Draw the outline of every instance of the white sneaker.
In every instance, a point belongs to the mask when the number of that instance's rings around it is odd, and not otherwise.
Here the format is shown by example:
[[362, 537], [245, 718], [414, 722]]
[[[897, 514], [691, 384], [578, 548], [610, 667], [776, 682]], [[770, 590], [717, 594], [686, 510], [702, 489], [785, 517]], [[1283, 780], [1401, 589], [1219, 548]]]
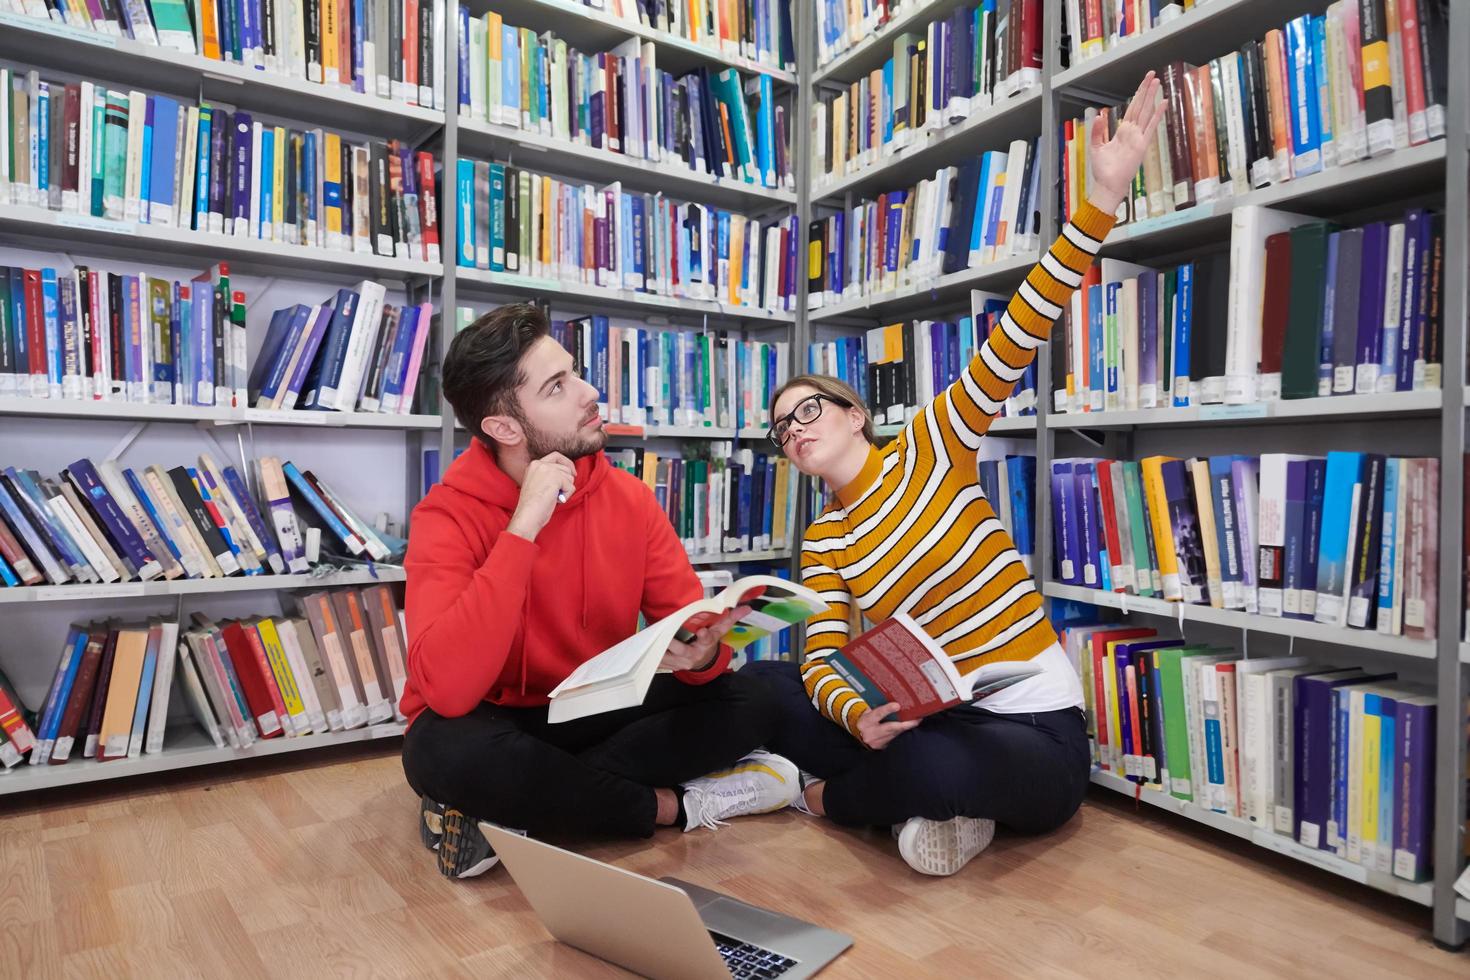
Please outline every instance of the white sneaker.
[[982, 818], [957, 817], [945, 822], [915, 817], [894, 828], [901, 856], [910, 867], [923, 874], [942, 876], [955, 874], [991, 843], [995, 832], [995, 821]]
[[715, 828], [725, 823], [729, 818], [777, 811], [791, 804], [800, 797], [799, 768], [783, 757], [759, 750], [747, 755], [732, 767], [685, 783], [683, 801], [687, 817], [685, 831], [700, 827]]

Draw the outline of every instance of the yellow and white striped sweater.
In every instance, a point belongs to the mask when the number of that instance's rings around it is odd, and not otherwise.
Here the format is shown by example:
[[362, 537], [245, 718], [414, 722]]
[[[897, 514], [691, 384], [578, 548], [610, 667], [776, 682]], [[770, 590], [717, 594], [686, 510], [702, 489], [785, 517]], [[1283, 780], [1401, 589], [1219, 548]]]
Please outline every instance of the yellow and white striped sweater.
[[867, 705], [824, 659], [847, 642], [853, 599], [869, 621], [881, 622], [900, 610], [909, 614], [944, 648], [962, 675], [989, 662], [1029, 660], [1058, 641], [1033, 580], [978, 483], [977, 463], [981, 440], [1087, 270], [1115, 218], [1085, 203], [1011, 299], [998, 328], [982, 345], [959, 379], [920, 411], [885, 448], [872, 447], [861, 471], [805, 533], [802, 556], [802, 581], [831, 605], [829, 610], [809, 621], [802, 674], [806, 689], [820, 712], [853, 732]]

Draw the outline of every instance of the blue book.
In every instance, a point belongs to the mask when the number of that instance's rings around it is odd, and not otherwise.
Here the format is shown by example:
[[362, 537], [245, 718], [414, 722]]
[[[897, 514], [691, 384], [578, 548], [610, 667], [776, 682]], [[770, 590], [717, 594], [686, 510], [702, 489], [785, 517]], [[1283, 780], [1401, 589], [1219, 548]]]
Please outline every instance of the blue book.
[[1221, 573], [1223, 606], [1227, 609], [1244, 608], [1242, 588], [1242, 559], [1232, 485], [1233, 456], [1210, 456], [1207, 461], [1210, 478], [1211, 498]]
[[1313, 458], [1306, 461], [1307, 484], [1304, 517], [1306, 522], [1304, 544], [1302, 554], [1302, 618], [1311, 619], [1315, 618], [1316, 602], [1316, 586], [1321, 542], [1322, 520], [1327, 465], [1325, 459]]
[[503, 108], [513, 118], [501, 120], [515, 126], [520, 126], [520, 114], [521, 96], [520, 92], [521, 62], [519, 47], [520, 36], [518, 29], [507, 24], [502, 24], [502, 88]]
[[173, 526], [168, 523], [158, 509], [150, 491], [131, 468], [122, 468], [121, 474], [134, 496], [144, 508], [150, 522], [154, 525], [163, 544], [169, 551], [176, 563], [183, 567], [183, 555], [171, 532]]
[[267, 551], [267, 562], [274, 573], [281, 574], [285, 569], [282, 556], [275, 534], [268, 528], [255, 502], [238, 473], [232, 466], [227, 465], [222, 468], [221, 473], [227, 488], [241, 507], [244, 517]]
[[263, 126], [261, 130], [261, 142], [259, 209], [259, 222], [258, 237], [264, 239], [272, 239], [274, 235], [274, 191], [275, 131], [273, 127]]
[[385, 373], [383, 393], [385, 406], [401, 406], [403, 391], [406, 383], [414, 339], [417, 332], [421, 309], [415, 305], [407, 305], [401, 311], [399, 328]]
[[1008, 455], [1006, 459], [1008, 488], [1011, 496], [1012, 536], [1018, 553], [1028, 559], [1035, 555], [1036, 546], [1034, 524], [1034, 503], [1036, 468], [1036, 457], [1029, 455]]
[[459, 266], [467, 268], [475, 268], [475, 248], [474, 161], [460, 157], [456, 163], [456, 171], [458, 218], [456, 225], [456, 246]]
[[16, 576], [8, 562], [0, 555], [0, 580], [8, 587], [19, 587], [22, 581]]
[[884, 262], [886, 270], [891, 273], [896, 273], [898, 269], [900, 231], [902, 223], [903, 206], [906, 198], [906, 191], [896, 191], [889, 194], [887, 199], [888, 209], [884, 218], [886, 222], [885, 255]]
[[238, 6], [239, 14], [239, 49], [241, 54], [248, 56], [241, 59], [258, 63], [261, 47], [259, 21], [260, 14], [256, 0], [239, 0]]
[[251, 392], [264, 394], [268, 389], [273, 395], [275, 387], [266, 380], [274, 377], [278, 385], [277, 362], [281, 357], [293, 314], [297, 307], [286, 307], [274, 311], [264, 339], [257, 355], [248, 380], [248, 387]]
[[[149, 96], [144, 101], [144, 120], [139, 161], [139, 181], [136, 189], [138, 197], [138, 209], [135, 220], [148, 223], [150, 210], [149, 205], [153, 179], [152, 175], [155, 114], [155, 97]], [[125, 194], [130, 196], [135, 189], [130, 186], [125, 189]]]
[[1381, 517], [1382, 535], [1381, 539], [1377, 603], [1377, 621], [1380, 632], [1392, 632], [1384, 627], [1391, 622], [1394, 590], [1400, 586], [1395, 570], [1397, 555], [1395, 536], [1397, 532], [1397, 510], [1402, 469], [1402, 459], [1390, 456], [1385, 462], [1383, 511]]
[[1290, 459], [1286, 465], [1285, 536], [1283, 614], [1285, 618], [1304, 618], [1302, 608], [1303, 579], [1302, 575], [1306, 517], [1307, 479], [1306, 460]]
[[1088, 326], [1089, 386], [1088, 400], [1094, 409], [1100, 409], [1104, 404], [1103, 395], [1106, 389], [1106, 357], [1105, 314], [1103, 291], [1101, 284], [1087, 285]]
[[1191, 402], [1189, 368], [1191, 361], [1191, 350], [1194, 289], [1194, 263], [1182, 263], [1178, 268], [1174, 323], [1172, 332], [1174, 376], [1172, 381], [1173, 403], [1176, 407], [1187, 407]]
[[1351, 689], [1356, 683], [1333, 690], [1332, 705], [1333, 730], [1330, 744], [1331, 754], [1331, 771], [1329, 785], [1329, 817], [1324, 848], [1344, 856], [1346, 849], [1349, 761], [1351, 754]]
[[[45, 201], [49, 193], [50, 181], [49, 167], [50, 145], [49, 121], [52, 117], [50, 110], [50, 85], [42, 81], [38, 86], [37, 93], [35, 117], [37, 121], [32, 130], [32, 137], [36, 142], [35, 170], [36, 184], [41, 200]], [[26, 152], [17, 146], [16, 153]]]
[[85, 572], [89, 566], [71, 536], [50, 511], [40, 490], [28, 473], [8, 466], [3, 472], [10, 484], [10, 489], [24, 512], [29, 514], [36, 531], [44, 538], [58, 557], [80, 581], [91, 577]]
[[1064, 584], [1083, 585], [1082, 565], [1084, 561], [1078, 532], [1079, 510], [1073, 461], [1063, 460], [1052, 463], [1052, 498], [1057, 549], [1058, 577]]
[[48, 763], [72, 688], [82, 661], [88, 638], [87, 632], [74, 626], [69, 629], [58, 667], [38, 721], [36, 735], [38, 742], [37, 747], [30, 760], [32, 765]]
[[[193, 203], [193, 228], [201, 231], [208, 230], [208, 217], [210, 210], [209, 194], [212, 181], [212, 157], [210, 150], [212, 143], [212, 109], [207, 106], [200, 106], [197, 128], [196, 188]], [[94, 201], [101, 199], [94, 186]]]
[[[375, 89], [375, 83], [370, 74], [376, 71], [376, 66], [369, 67], [365, 63], [365, 52], [364, 47], [370, 16], [365, 0], [352, 0], [352, 25], [343, 25], [342, 30], [350, 30], [352, 45], [353, 90], [362, 93]], [[264, 64], [256, 66], [263, 69]]]
[[345, 288], [338, 290], [330, 325], [319, 350], [317, 358], [306, 381], [306, 397], [303, 407], [316, 410], [325, 393], [334, 391], [340, 378], [359, 297], [355, 291]]
[[1373, 846], [1380, 860], [1391, 862], [1395, 792], [1394, 769], [1397, 703], [1392, 693], [1371, 693], [1365, 696], [1365, 716], [1371, 711], [1379, 718], [1379, 734], [1377, 832], [1375, 840], [1363, 842]]
[[51, 398], [61, 398], [61, 385], [64, 374], [64, 348], [60, 318], [60, 305], [57, 274], [55, 268], [41, 268], [41, 277], [44, 332], [46, 348], [47, 381]]
[[1322, 168], [1320, 145], [1320, 112], [1313, 55], [1311, 15], [1303, 14], [1285, 25], [1286, 58], [1288, 80], [1290, 129], [1293, 175], [1299, 177], [1319, 172]]
[[191, 403], [201, 405], [211, 405], [215, 404], [214, 389], [215, 366], [213, 337], [215, 328], [214, 317], [214, 293], [207, 282], [195, 282], [191, 290], [190, 312], [191, 316], [191, 348], [196, 389], [192, 394]]
[[1105, 397], [1120, 394], [1119, 371], [1122, 354], [1122, 347], [1118, 321], [1118, 300], [1121, 290], [1122, 282], [1108, 282], [1102, 287], [1105, 292], [1103, 329], [1103, 339], [1105, 372], [1104, 405], [1108, 404]]
[[1332, 625], [1345, 626], [1347, 621], [1347, 595], [1350, 584], [1350, 547], [1356, 523], [1355, 489], [1359, 482], [1364, 454], [1355, 452], [1333, 451], [1327, 455], [1321, 526], [1321, 545], [1318, 556], [1317, 591], [1315, 621]]
[[164, 96], [151, 96], [149, 100], [149, 111], [152, 121], [151, 161], [147, 219], [150, 223], [170, 223], [176, 218], [175, 209], [174, 162], [178, 148], [180, 105], [177, 101]]
[[1095, 464], [1089, 460], [1079, 460], [1074, 465], [1075, 490], [1078, 502], [1077, 513], [1079, 518], [1078, 533], [1082, 562], [1082, 585], [1092, 588], [1103, 588], [1101, 567], [1105, 564], [1104, 549], [1100, 530], [1095, 479]]
[[155, 632], [156, 627], [150, 627], [134, 709], [131, 731], [127, 752], [128, 756], [135, 757], [141, 752], [159, 654], [159, 637]]
[[1355, 391], [1359, 393], [1371, 393], [1376, 391], [1378, 371], [1382, 360], [1383, 328], [1383, 316], [1386, 286], [1388, 243], [1388, 226], [1383, 222], [1376, 222], [1363, 227], [1362, 258], [1358, 295]]
[[[645, 250], [645, 200], [642, 194], [634, 194], [630, 196], [631, 225], [630, 229], [632, 265], [631, 280], [625, 280], [624, 287], [642, 291], [646, 283], [647, 261]], [[722, 234], [729, 227], [726, 220], [722, 225]]]
[[0, 481], [0, 511], [44, 574], [50, 584], [62, 584], [71, 579], [70, 569], [62, 567], [47, 541], [47, 537], [42, 529], [32, 525], [25, 515], [25, 510], [4, 479]]
[[291, 487], [297, 491], [315, 513], [354, 555], [361, 554], [364, 550], [362, 541], [337, 515], [328, 503], [321, 497], [296, 466], [291, 461], [283, 461], [282, 467]]

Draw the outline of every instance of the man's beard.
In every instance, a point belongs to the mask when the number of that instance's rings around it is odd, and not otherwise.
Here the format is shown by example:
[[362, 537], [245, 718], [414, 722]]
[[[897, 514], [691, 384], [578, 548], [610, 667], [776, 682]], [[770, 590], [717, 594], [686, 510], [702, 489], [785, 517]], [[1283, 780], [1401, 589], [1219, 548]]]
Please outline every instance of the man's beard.
[[523, 428], [528, 453], [532, 459], [540, 459], [552, 453], [559, 453], [572, 460], [591, 455], [601, 450], [606, 444], [606, 433], [601, 427], [591, 432], [586, 432], [579, 428], [575, 434], [557, 437], [538, 429], [516, 411], [517, 419]]

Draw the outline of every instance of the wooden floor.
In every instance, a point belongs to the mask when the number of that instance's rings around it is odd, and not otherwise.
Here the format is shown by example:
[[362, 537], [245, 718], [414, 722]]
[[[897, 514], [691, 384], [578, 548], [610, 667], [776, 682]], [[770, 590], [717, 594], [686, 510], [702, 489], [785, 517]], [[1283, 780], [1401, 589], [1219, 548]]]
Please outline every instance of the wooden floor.
[[[297, 758], [0, 803], [0, 977], [568, 977], [616, 975], [619, 971], [551, 941], [502, 869], [469, 883], [442, 880], [416, 837], [416, 805], [392, 751], [368, 755], [349, 751], [308, 761]], [[982, 976], [1466, 977], [1470, 956], [1439, 951], [1428, 939], [1429, 913], [1156, 811], [1134, 812], [1131, 803], [1096, 789], [1078, 816], [1060, 833], [1042, 840], [1000, 836], [988, 851], [953, 879], [931, 879], [909, 871], [886, 834], [848, 832], [792, 811], [737, 821], [726, 828], [593, 847], [594, 855], [651, 876], [671, 873], [854, 935], [856, 943], [824, 977]]]

